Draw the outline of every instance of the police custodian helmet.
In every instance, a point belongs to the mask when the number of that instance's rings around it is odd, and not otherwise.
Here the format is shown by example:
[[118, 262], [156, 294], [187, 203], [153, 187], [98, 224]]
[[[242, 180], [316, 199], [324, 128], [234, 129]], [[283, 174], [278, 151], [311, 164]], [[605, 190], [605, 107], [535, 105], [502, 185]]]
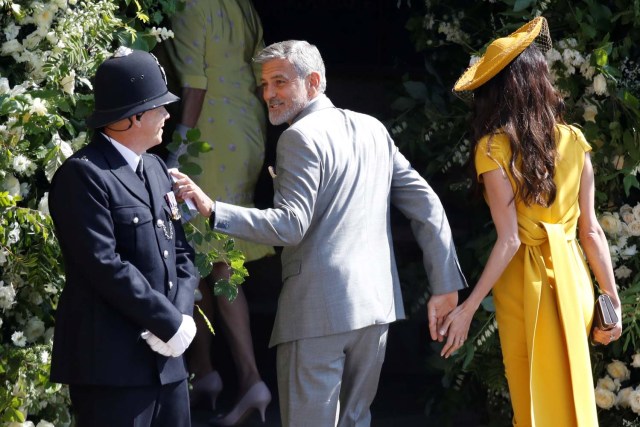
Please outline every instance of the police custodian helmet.
[[120, 120], [179, 100], [180, 99], [168, 90], [166, 77], [164, 71], [154, 55], [147, 52], [120, 47], [112, 57], [106, 60], [98, 67], [94, 81], [94, 88], [95, 106], [94, 111], [86, 120], [87, 126], [91, 128], [100, 128]]

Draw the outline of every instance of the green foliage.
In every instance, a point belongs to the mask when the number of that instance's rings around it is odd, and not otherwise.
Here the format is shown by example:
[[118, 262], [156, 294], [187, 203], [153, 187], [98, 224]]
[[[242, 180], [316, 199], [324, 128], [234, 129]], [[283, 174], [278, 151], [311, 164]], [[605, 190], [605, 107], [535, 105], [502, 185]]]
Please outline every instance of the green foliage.
[[[93, 109], [92, 78], [98, 66], [120, 45], [149, 50], [173, 33], [161, 27], [167, 20], [167, 16], [185, 5], [181, 0], [109, 0], [99, 1], [65, 0], [38, 1], [24, 0], [0, 0], [0, 118], [0, 424], [15, 422], [39, 422], [38, 426], [71, 424], [67, 388], [48, 382], [54, 312], [64, 281], [61, 255], [48, 212], [47, 193], [53, 175], [62, 162], [89, 140], [84, 120]], [[233, 273], [228, 283], [220, 283], [221, 293], [232, 299], [237, 292], [237, 287], [246, 275], [241, 254], [233, 248], [233, 242], [220, 235], [214, 237], [227, 242], [221, 253], [199, 255], [201, 272], [207, 275], [214, 260], [222, 260], [232, 265]], [[209, 148], [202, 143], [194, 143], [188, 153], [206, 152]]]
[[[443, 199], [453, 230], [462, 266], [471, 284], [477, 280], [496, 237], [488, 210], [478, 197], [469, 202], [469, 190], [475, 177], [469, 175], [470, 146], [468, 131], [469, 105], [452, 93], [453, 84], [466, 68], [472, 56], [480, 56], [490, 40], [507, 35], [532, 18], [541, 14], [547, 18], [554, 45], [547, 58], [555, 84], [563, 96], [566, 106], [565, 119], [580, 126], [593, 148], [592, 158], [595, 170], [597, 210], [606, 213], [614, 212], [626, 233], [608, 235], [623, 304], [624, 333], [619, 343], [595, 350], [603, 363], [594, 364], [594, 377], [598, 378], [607, 364], [614, 358], [629, 360], [640, 344], [640, 314], [637, 294], [640, 289], [640, 258], [635, 247], [636, 225], [631, 226], [630, 207], [625, 208], [627, 220], [622, 221], [617, 209], [638, 200], [640, 156], [640, 51], [636, 45], [640, 35], [640, 2], [617, 0], [606, 2], [583, 0], [576, 2], [564, 0], [487, 0], [472, 2], [457, 0], [432, 0], [412, 5], [412, 15], [406, 26], [418, 52], [424, 57], [424, 71], [406, 75], [402, 92], [392, 106], [398, 113], [388, 126], [394, 138], [415, 167], [431, 182]], [[444, 362], [437, 357], [429, 362], [442, 371], [444, 392], [439, 390], [432, 407], [447, 414], [460, 408], [454, 402], [483, 401], [478, 405], [485, 408], [491, 425], [509, 424], [509, 400], [502, 365], [499, 342], [493, 333], [483, 342], [492, 315], [490, 304], [477, 312], [467, 343], [455, 356]], [[622, 419], [634, 423], [631, 411], [604, 411], [600, 413], [602, 422], [618, 415], [618, 423], [602, 425], [624, 425]]]

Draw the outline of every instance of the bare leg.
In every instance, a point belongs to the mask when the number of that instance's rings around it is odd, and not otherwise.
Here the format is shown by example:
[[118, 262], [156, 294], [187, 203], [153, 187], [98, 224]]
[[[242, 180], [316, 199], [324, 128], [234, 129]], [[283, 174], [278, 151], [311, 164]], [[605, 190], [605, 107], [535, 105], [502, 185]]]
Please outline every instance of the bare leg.
[[[241, 397], [255, 384], [262, 380], [257, 368], [251, 334], [249, 312], [247, 301], [241, 286], [237, 297], [233, 302], [229, 302], [224, 296], [215, 297], [227, 341], [236, 367], [238, 382], [238, 396]], [[223, 263], [219, 263], [214, 266], [212, 274], [217, 280], [224, 277], [229, 277], [230, 272], [227, 266]]]

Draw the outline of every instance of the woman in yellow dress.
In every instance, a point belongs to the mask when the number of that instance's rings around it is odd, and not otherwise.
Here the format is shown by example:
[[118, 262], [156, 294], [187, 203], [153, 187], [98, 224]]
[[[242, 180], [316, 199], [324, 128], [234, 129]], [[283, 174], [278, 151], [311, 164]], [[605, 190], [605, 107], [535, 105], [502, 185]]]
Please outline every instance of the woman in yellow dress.
[[[589, 146], [580, 130], [562, 122], [563, 101], [551, 84], [544, 53], [551, 45], [546, 19], [538, 17], [507, 37], [497, 39], [489, 45], [484, 56], [461, 76], [454, 88], [455, 92], [473, 92], [472, 136], [475, 143], [475, 168], [497, 231], [497, 238], [484, 270], [470, 296], [449, 315], [443, 326], [449, 337], [442, 354], [447, 357], [461, 346], [466, 338], [473, 315], [486, 295], [493, 290], [500, 339], [514, 416], [513, 425], [519, 427], [589, 427], [598, 425], [589, 353], [590, 328], [593, 316], [594, 292], [584, 254], [602, 291], [611, 297], [619, 320], [621, 313], [607, 241], [596, 217], [594, 206], [594, 179]], [[620, 337], [622, 327], [620, 320], [610, 332], [595, 329], [591, 338], [605, 345]]]

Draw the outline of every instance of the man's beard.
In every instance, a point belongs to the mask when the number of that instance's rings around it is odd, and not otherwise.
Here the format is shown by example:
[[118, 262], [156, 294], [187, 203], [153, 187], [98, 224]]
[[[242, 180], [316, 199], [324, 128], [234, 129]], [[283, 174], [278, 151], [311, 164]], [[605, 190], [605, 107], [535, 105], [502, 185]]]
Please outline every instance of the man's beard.
[[[284, 123], [288, 123], [292, 122], [295, 117], [308, 105], [309, 100], [305, 97], [299, 97], [292, 100], [291, 105], [287, 109], [278, 111], [268, 108], [269, 119], [270, 123], [274, 125], [279, 125]], [[277, 102], [277, 98], [275, 101]]]

